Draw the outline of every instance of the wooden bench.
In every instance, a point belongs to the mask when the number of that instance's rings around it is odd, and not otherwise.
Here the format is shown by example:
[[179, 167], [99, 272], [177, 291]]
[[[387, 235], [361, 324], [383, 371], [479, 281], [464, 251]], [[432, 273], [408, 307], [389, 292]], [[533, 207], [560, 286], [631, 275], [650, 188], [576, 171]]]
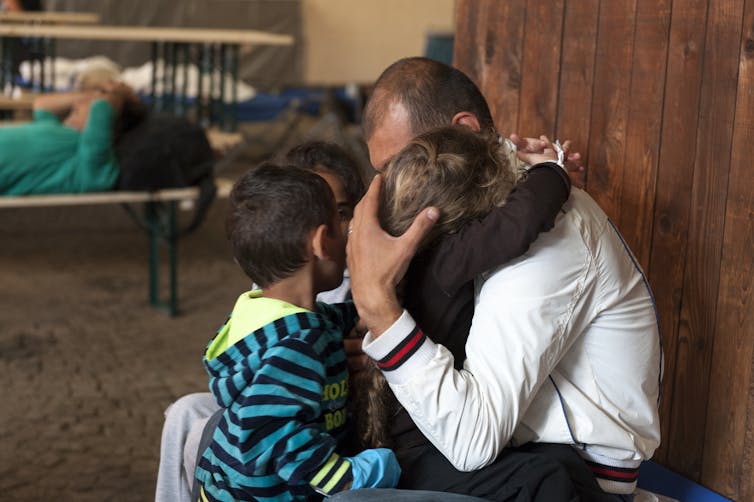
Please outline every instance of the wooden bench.
[[[167, 311], [171, 317], [178, 313], [178, 281], [177, 258], [178, 233], [177, 220], [177, 204], [192, 204], [199, 197], [199, 189], [195, 187], [184, 188], [167, 189], [151, 192], [142, 192], [120, 191], [74, 194], [31, 195], [25, 196], [0, 196], [0, 208], [19, 208], [119, 204], [124, 205], [131, 214], [135, 216], [130, 205], [139, 204], [144, 207], [144, 222], [149, 238], [149, 302], [155, 308]], [[160, 298], [160, 244], [166, 245], [168, 258], [168, 293], [166, 301]], [[215, 181], [217, 190], [216, 198], [227, 198], [233, 185], [230, 180], [218, 177]]]

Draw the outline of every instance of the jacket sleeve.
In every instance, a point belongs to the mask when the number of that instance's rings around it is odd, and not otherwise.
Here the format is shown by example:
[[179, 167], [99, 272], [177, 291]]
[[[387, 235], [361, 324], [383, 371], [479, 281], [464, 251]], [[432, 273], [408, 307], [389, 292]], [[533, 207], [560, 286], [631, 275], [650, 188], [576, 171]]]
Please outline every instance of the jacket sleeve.
[[344, 335], [349, 333], [355, 325], [358, 319], [358, 314], [355, 306], [353, 300], [348, 300], [341, 303], [327, 304], [329, 303], [318, 302], [318, 307], [319, 311], [328, 317], [338, 326], [343, 330]]
[[[531, 257], [498, 270], [483, 284], [477, 298], [473, 322], [466, 344], [466, 359], [461, 370], [454, 369], [454, 359], [450, 352], [424, 335], [407, 311], [387, 331], [375, 339], [369, 332], [364, 340], [364, 350], [382, 370], [394, 393], [421, 431], [456, 468], [462, 471], [475, 470], [491, 463], [509, 442], [524, 414], [553, 369], [568, 351], [579, 331], [571, 329], [569, 321], [588, 301], [584, 280], [589, 261], [583, 244], [575, 240], [547, 239], [548, 243], [537, 243]], [[544, 248], [549, 253], [546, 258], [540, 254]]]
[[266, 351], [260, 368], [255, 375], [253, 383], [244, 390], [238, 413], [244, 432], [239, 441], [240, 452], [251, 452], [263, 448], [270, 456], [270, 464], [280, 477], [290, 484], [308, 483], [318, 492], [328, 494], [342, 490], [353, 479], [350, 462], [335, 452], [336, 441], [321, 425], [323, 387], [325, 380], [325, 365], [321, 358], [306, 341], [296, 338], [287, 338]]
[[494, 209], [482, 219], [472, 221], [463, 226], [458, 232], [446, 235], [432, 252], [432, 273], [436, 278], [440, 287], [449, 295], [455, 294], [460, 286], [475, 278], [480, 273], [496, 268], [525, 253], [539, 234], [552, 228], [559, 210], [569, 197], [570, 181], [564, 170], [555, 163], [546, 162], [531, 167], [526, 178], [510, 193], [504, 205]]

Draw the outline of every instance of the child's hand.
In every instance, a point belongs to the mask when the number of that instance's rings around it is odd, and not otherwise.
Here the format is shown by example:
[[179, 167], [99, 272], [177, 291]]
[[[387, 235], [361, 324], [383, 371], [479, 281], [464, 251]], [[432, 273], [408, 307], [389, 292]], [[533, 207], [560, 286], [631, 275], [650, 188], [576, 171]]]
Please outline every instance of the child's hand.
[[[516, 152], [519, 158], [530, 165], [533, 165], [544, 162], [558, 162], [558, 153], [556, 147], [545, 135], [539, 137], [538, 143], [527, 140], [526, 149], [520, 149]], [[563, 160], [567, 156], [570, 148], [570, 141], [566, 141], [562, 146], [563, 156]], [[537, 145], [541, 145], [539, 149], [536, 148]]]
[[[540, 136], [540, 138], [529, 138], [521, 137], [516, 134], [512, 134], [508, 137], [516, 145], [519, 156], [523, 161], [533, 165], [538, 162], [551, 161], [555, 159], [542, 157], [532, 157], [532, 161], [525, 155], [529, 154], [543, 155], [551, 143], [546, 136]], [[564, 152], [565, 168], [573, 186], [584, 189], [586, 180], [586, 169], [581, 163], [581, 156], [579, 152], [571, 152], [572, 141], [565, 141], [562, 146]]]
[[392, 450], [384, 448], [366, 450], [353, 457], [347, 458], [351, 464], [352, 468], [353, 480], [351, 489], [370, 488], [392, 488], [397, 486], [401, 473], [401, 469], [396, 457]]

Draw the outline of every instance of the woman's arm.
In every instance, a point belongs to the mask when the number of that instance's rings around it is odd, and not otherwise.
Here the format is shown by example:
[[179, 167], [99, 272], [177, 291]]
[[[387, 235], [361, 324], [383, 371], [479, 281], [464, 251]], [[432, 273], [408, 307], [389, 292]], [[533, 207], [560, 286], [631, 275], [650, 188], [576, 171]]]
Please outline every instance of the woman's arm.
[[558, 212], [570, 195], [570, 183], [565, 171], [555, 163], [546, 162], [532, 166], [526, 179], [517, 185], [507, 198], [505, 205], [494, 209], [484, 218], [467, 223], [458, 232], [444, 236], [431, 255], [431, 272], [446, 293], [452, 295], [463, 285], [481, 273], [495, 268], [525, 253], [539, 234], [552, 228]]
[[67, 116], [76, 101], [96, 95], [94, 91], [72, 91], [68, 92], [43, 94], [35, 98], [33, 104], [34, 111], [40, 110], [44, 110], [57, 116], [61, 119]]

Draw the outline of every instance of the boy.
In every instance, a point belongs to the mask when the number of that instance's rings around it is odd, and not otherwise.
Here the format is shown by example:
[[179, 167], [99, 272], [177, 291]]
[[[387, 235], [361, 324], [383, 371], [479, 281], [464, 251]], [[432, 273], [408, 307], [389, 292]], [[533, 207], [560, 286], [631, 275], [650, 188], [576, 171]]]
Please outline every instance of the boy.
[[318, 493], [326, 495], [347, 489], [396, 486], [401, 471], [391, 450], [383, 449], [367, 450], [349, 459], [335, 453], [338, 437], [344, 434], [349, 377], [341, 337], [354, 326], [356, 314], [353, 304], [316, 304], [316, 293], [334, 288], [341, 282], [345, 261], [345, 238], [340, 227], [332, 191], [320, 176], [302, 169], [265, 163], [249, 171], [236, 183], [230, 197], [230, 212], [226, 227], [236, 261], [261, 290], [241, 294], [228, 320], [208, 346], [203, 360], [210, 377], [210, 387], [218, 402], [225, 407], [209, 448], [205, 450], [195, 473], [201, 486], [200, 500], [305, 500]]

